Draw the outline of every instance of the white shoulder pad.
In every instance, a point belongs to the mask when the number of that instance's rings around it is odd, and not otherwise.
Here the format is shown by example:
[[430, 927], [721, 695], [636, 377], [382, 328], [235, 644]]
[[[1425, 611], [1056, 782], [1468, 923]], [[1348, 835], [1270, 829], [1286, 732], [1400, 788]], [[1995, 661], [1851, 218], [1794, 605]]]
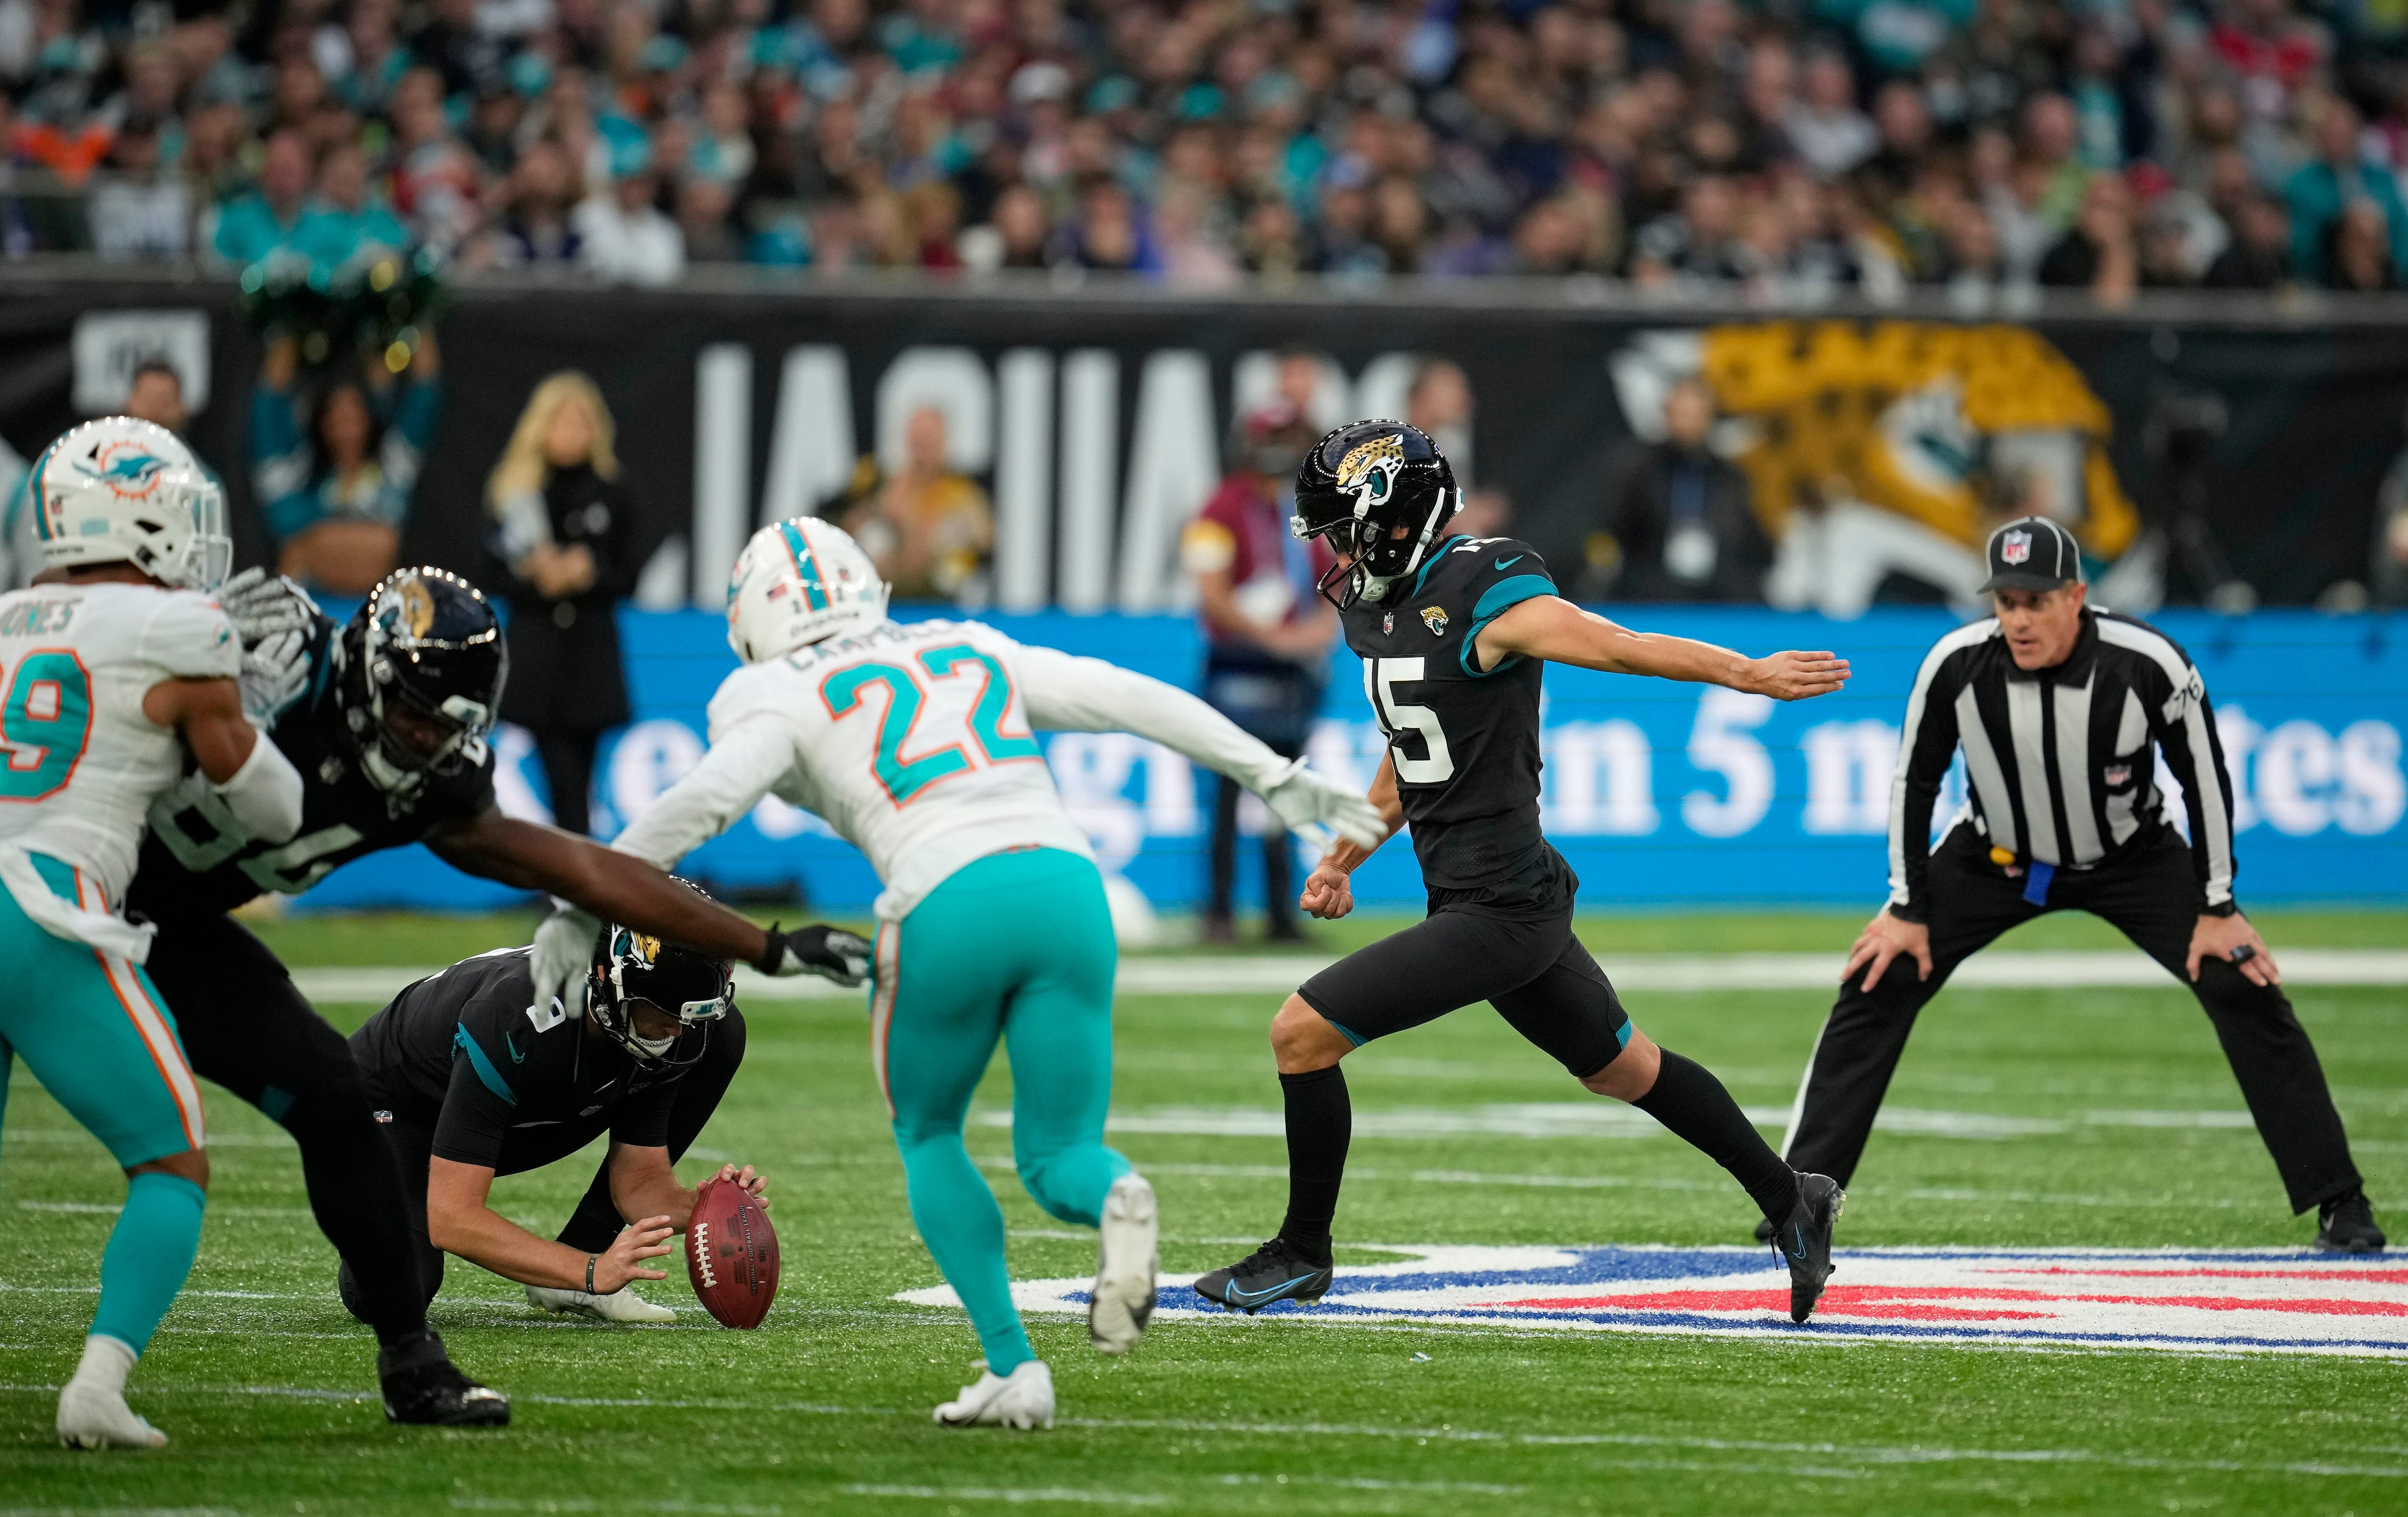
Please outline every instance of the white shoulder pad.
[[708, 737], [715, 741], [723, 732], [740, 722], [761, 714], [796, 715], [797, 703], [810, 697], [810, 685], [786, 660], [779, 659], [741, 666], [726, 677], [708, 705]]
[[242, 646], [230, 620], [213, 598], [194, 591], [150, 592], [156, 603], [144, 625], [138, 647], [138, 656], [179, 678], [235, 678], [240, 669]]

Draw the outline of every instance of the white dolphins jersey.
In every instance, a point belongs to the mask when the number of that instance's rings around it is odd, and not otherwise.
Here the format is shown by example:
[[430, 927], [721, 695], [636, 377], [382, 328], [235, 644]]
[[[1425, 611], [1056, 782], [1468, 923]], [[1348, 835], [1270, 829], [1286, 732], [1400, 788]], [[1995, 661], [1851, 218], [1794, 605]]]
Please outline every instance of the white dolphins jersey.
[[[51, 931], [126, 952], [131, 929], [114, 916], [135, 872], [147, 813], [154, 797], [179, 782], [186, 759], [180, 736], [144, 716], [143, 698], [155, 686], [177, 678], [235, 678], [241, 644], [216, 601], [196, 593], [107, 581], [37, 586], [0, 594], [0, 876], [29, 917]], [[42, 855], [72, 869], [77, 909], [61, 915], [64, 903], [38, 875], [27, 855]]]
[[710, 753], [620, 836], [612, 846], [665, 867], [741, 819], [766, 793], [813, 812], [866, 853], [885, 887], [875, 907], [881, 920], [899, 921], [946, 877], [976, 859], [1006, 849], [1047, 846], [1092, 857], [1087, 837], [1063, 809], [1034, 730], [1128, 731], [1157, 740], [1259, 790], [1288, 764], [1188, 694], [1101, 661], [1021, 644], [980, 623], [888, 623], [736, 670], [709, 705]]

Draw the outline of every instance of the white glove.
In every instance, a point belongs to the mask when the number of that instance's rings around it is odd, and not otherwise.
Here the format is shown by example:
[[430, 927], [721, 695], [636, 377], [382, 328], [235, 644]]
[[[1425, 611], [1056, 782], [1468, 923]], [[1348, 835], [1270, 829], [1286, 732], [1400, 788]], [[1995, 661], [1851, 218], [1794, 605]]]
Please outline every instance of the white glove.
[[823, 924], [809, 925], [789, 933], [773, 924], [767, 931], [769, 947], [753, 967], [776, 978], [808, 973], [851, 988], [862, 984], [868, 972], [873, 950], [871, 942], [849, 931]]
[[1390, 834], [1382, 813], [1364, 795], [1336, 784], [1306, 767], [1304, 759], [1291, 763], [1259, 790], [1260, 796], [1288, 828], [1313, 841], [1325, 825], [1363, 848], [1377, 848]]
[[312, 630], [306, 624], [266, 634], [254, 645], [247, 638], [236, 678], [244, 715], [254, 727], [266, 732], [308, 687], [311, 672], [308, 653]]
[[529, 1011], [540, 1026], [550, 1024], [549, 1008], [556, 1001], [568, 1020], [582, 1020], [595, 944], [602, 925], [596, 918], [574, 908], [561, 907], [540, 924], [534, 935], [531, 960], [535, 997]]
[[217, 600], [248, 650], [272, 637], [298, 629], [306, 635], [321, 611], [314, 601], [296, 581], [255, 566], [239, 572], [223, 582], [217, 593]]

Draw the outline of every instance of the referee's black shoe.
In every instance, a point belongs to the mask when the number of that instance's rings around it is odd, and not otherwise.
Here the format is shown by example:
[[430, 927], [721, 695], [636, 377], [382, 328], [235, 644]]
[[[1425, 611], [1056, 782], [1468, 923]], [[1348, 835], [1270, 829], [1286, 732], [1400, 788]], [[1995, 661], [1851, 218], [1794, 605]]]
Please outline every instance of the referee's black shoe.
[[451, 1361], [438, 1337], [427, 1329], [380, 1352], [378, 1365], [385, 1413], [390, 1423], [453, 1426], [506, 1426], [511, 1414], [509, 1401], [503, 1395], [466, 1377]]
[[1236, 1265], [1203, 1275], [1194, 1283], [1196, 1293], [1230, 1309], [1256, 1313], [1265, 1306], [1283, 1299], [1292, 1299], [1303, 1305], [1318, 1300], [1330, 1288], [1334, 1273], [1330, 1263], [1308, 1259], [1283, 1238], [1274, 1238]]
[[2353, 1190], [2347, 1195], [2324, 1203], [2319, 1209], [2319, 1227], [2314, 1246], [2328, 1252], [2354, 1253], [2383, 1252], [2388, 1240], [2373, 1220], [2371, 1205], [2361, 1190]]
[[1833, 1228], [1844, 1207], [1844, 1190], [1827, 1175], [1799, 1174], [1799, 1200], [1788, 1217], [1772, 1234], [1771, 1244], [1786, 1263], [1791, 1278], [1791, 1312], [1794, 1323], [1807, 1322], [1832, 1272], [1831, 1251]]

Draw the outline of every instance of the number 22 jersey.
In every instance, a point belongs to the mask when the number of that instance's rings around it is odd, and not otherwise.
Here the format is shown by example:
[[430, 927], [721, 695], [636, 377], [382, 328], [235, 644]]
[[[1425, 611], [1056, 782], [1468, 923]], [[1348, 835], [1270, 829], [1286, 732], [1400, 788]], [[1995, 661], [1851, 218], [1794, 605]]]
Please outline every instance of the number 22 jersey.
[[1481, 668], [1474, 643], [1482, 629], [1515, 604], [1557, 593], [1540, 555], [1517, 539], [1455, 537], [1441, 542], [1414, 575], [1398, 580], [1381, 603], [1358, 602], [1341, 616], [1347, 644], [1363, 660], [1365, 689], [1393, 756], [1400, 800], [1432, 904], [1541, 913], [1568, 908], [1574, 879], [1541, 836], [1540, 707], [1543, 662], [1511, 654], [1493, 668]]

